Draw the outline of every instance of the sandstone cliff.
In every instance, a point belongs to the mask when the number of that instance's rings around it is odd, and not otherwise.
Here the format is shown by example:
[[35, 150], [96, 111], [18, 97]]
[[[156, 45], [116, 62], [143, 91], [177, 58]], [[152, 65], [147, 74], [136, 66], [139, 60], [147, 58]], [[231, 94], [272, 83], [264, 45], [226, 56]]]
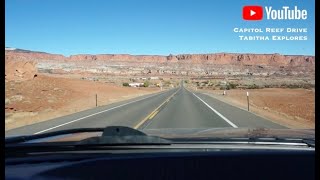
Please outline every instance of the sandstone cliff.
[[264, 76], [275, 75], [302, 75], [313, 76], [315, 69], [315, 56], [291, 55], [269, 54], [250, 54], [226, 53], [204, 54], [184, 54], [163, 56], [159, 55], [140, 55], [118, 54], [101, 54], [95, 55], [81, 54], [68, 57], [62, 55], [28, 51], [29, 52], [10, 50], [6, 50], [5, 53], [6, 60], [28, 60], [37, 62], [37, 67], [43, 70], [53, 70], [57, 72], [61, 70], [70, 73], [77, 71], [83, 71], [95, 73], [100, 73], [128, 75], [148, 74], [153, 75], [185, 75], [189, 76], [220, 75], [260, 75]]
[[110, 61], [114, 60], [119, 61], [134, 61], [138, 63], [141, 62], [155, 62], [153, 63], [162, 62], [171, 62], [188, 61], [192, 63], [199, 63], [222, 64], [231, 64], [254, 65], [258, 65], [281, 66], [281, 65], [288, 66], [307, 66], [314, 65], [315, 60], [315, 56], [291, 55], [269, 54], [245, 54], [227, 53], [205, 54], [185, 54], [164, 56], [156, 55], [140, 55], [118, 54], [108, 54], [90, 55], [86, 54], [72, 55], [70, 57], [66, 57], [62, 55], [45, 53], [27, 52], [29, 53], [21, 52], [17, 52], [12, 50], [10, 51], [5, 51], [6, 58], [24, 59], [35, 60], [59, 60], [82, 61], [95, 61], [99, 60], [106, 61]]

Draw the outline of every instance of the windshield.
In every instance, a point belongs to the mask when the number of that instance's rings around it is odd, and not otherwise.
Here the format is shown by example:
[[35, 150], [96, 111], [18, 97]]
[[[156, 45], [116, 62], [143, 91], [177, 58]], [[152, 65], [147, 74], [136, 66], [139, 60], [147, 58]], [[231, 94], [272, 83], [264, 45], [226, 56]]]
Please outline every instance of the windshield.
[[[299, 0], [283, 1], [274, 0], [253, 2], [241, 0], [213, 1], [169, 0], [153, 1], [145, 0], [75, 1], [5, 0], [5, 136], [35, 135], [63, 130], [82, 128], [104, 128], [108, 126], [125, 126], [158, 136], [172, 134], [188, 137], [198, 132], [203, 136], [229, 137], [230, 133], [242, 132], [242, 129], [272, 129], [263, 135], [278, 135], [277, 130], [285, 130], [286, 136], [290, 138], [290, 130], [315, 129], [315, 14], [315, 0], [303, 1]], [[292, 137], [298, 137], [296, 132]], [[232, 137], [242, 136], [238, 134]]]

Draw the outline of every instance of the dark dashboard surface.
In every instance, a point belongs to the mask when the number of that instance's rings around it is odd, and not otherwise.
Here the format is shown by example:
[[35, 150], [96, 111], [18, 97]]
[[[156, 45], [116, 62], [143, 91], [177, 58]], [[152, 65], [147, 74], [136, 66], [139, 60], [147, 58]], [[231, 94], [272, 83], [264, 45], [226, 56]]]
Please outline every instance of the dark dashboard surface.
[[140, 153], [118, 154], [117, 155], [104, 153], [96, 154], [72, 154], [46, 155], [29, 158], [24, 158], [24, 160], [10, 160], [6, 159], [5, 173], [6, 179], [153, 179], [151, 180], [160, 179], [269, 179], [315, 179], [315, 151], [261, 151], [232, 151], [194, 152]]

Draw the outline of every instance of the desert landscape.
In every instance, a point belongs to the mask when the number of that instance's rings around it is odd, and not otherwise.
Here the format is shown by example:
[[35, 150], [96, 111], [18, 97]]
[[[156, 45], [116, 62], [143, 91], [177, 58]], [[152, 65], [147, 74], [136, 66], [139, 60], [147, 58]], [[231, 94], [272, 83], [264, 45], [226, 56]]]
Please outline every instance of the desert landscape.
[[[68, 57], [62, 55], [11, 48], [5, 48], [5, 110], [6, 114], [5, 123], [6, 130], [27, 125], [96, 107], [96, 94], [98, 107], [104, 105], [119, 101], [166, 90], [179, 86], [179, 82], [183, 80], [188, 88], [197, 91], [206, 93], [218, 99], [241, 108], [246, 108], [246, 99], [245, 92], [250, 91], [250, 104], [252, 112], [291, 128], [314, 128], [315, 118], [314, 102], [315, 64], [315, 56], [294, 56], [275, 54], [244, 54], [226, 53], [204, 54], [187, 54], [162, 56], [158, 55], [103, 54], [97, 55], [72, 55]], [[226, 95], [222, 96], [222, 91], [227, 91]]]

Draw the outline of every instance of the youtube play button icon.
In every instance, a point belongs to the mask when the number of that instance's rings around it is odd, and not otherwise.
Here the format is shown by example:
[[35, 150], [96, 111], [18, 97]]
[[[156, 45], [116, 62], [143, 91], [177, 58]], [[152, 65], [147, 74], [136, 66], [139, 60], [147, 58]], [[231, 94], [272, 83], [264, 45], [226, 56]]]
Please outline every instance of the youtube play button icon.
[[243, 8], [242, 15], [244, 20], [262, 20], [263, 18], [263, 7], [261, 6], [244, 6]]
[[256, 12], [252, 10], [250, 10], [250, 16], [252, 16], [256, 14]]

